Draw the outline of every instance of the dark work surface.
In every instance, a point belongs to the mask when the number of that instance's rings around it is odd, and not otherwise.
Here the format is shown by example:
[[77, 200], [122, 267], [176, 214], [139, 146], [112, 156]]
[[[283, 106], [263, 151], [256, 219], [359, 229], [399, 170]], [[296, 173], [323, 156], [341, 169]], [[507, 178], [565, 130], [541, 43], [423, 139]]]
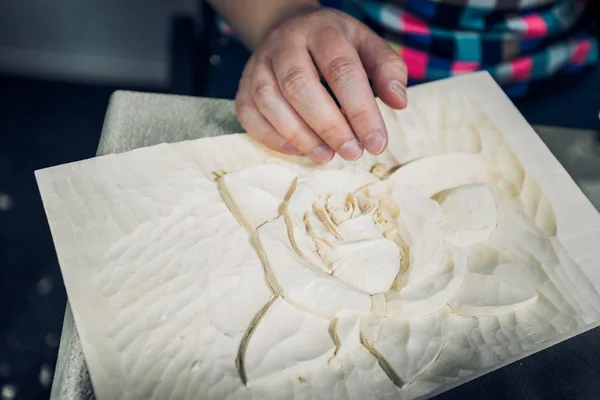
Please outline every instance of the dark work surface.
[[11, 393], [16, 393], [16, 399], [48, 399], [56, 359], [66, 301], [66, 296], [49, 229], [33, 173], [37, 169], [88, 158], [95, 155], [109, 96], [116, 88], [15, 79], [0, 76], [0, 399], [12, 399]]
[[600, 122], [597, 117], [600, 110], [600, 65], [577, 75], [560, 77], [549, 83], [527, 97], [513, 101], [520, 111], [531, 124], [558, 126], [577, 129], [594, 130], [600, 131]]
[[[92, 157], [95, 153], [109, 97], [114, 90], [122, 88], [48, 82], [0, 77], [0, 399], [10, 399], [11, 389], [17, 393], [15, 399], [43, 399], [48, 397], [58, 346], [66, 297], [49, 230], [33, 174], [36, 169]], [[594, 330], [441, 395], [439, 399], [600, 399], [600, 331]], [[599, 109], [600, 72], [598, 68], [576, 91], [573, 85], [517, 103], [528, 119], [534, 123], [593, 128], [598, 126], [596, 116]], [[205, 70], [203, 96], [232, 99], [237, 87], [237, 81], [248, 53], [234, 42], [216, 38], [210, 45], [211, 62]]]

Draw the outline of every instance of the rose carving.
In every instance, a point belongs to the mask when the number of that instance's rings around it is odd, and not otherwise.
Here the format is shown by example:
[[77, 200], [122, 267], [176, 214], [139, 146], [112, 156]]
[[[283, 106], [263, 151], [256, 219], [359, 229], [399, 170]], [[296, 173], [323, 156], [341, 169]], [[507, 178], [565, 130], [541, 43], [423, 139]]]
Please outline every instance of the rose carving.
[[[457, 153], [429, 157], [416, 161], [432, 165], [406, 165], [395, 169], [376, 164], [369, 172], [350, 166], [340, 170], [316, 170], [303, 175], [283, 166], [268, 164], [216, 175], [220, 192], [231, 211], [245, 228], [263, 264], [265, 278], [273, 294], [271, 299], [256, 315], [241, 342], [236, 363], [239, 375], [245, 386], [272, 377], [287, 377], [298, 373], [309, 363], [319, 363], [342, 369], [343, 363], [358, 351], [368, 351], [377, 361], [378, 367], [395, 386], [405, 387], [434, 364], [444, 349], [444, 322], [449, 314], [469, 317], [501, 314], [537, 302], [538, 292], [518, 279], [518, 268], [508, 264], [490, 273], [468, 269], [468, 254], [474, 247], [487, 241], [496, 229], [501, 202], [494, 188], [485, 184], [485, 169], [474, 168], [479, 162], [475, 155]], [[449, 163], [465, 163], [472, 171], [446, 175], [443, 179], [423, 172], [438, 169]]]

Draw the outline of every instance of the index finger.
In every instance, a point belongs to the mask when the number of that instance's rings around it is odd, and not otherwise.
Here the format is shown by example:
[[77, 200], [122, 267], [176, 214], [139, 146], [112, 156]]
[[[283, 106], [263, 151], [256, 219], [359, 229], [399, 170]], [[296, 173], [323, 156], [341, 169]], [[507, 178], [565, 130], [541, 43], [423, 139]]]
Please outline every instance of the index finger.
[[344, 112], [355, 134], [370, 154], [381, 154], [387, 145], [387, 132], [384, 121], [378, 107], [365, 70], [357, 51], [345, 36], [338, 32], [332, 30], [323, 32], [313, 43], [309, 43], [309, 49], [314, 60], [322, 74], [334, 93]]
[[296, 111], [311, 128], [333, 149], [345, 159], [350, 161], [358, 159], [362, 153], [362, 147], [353, 132], [346, 119], [318, 78], [318, 73], [308, 51], [305, 47], [290, 47], [274, 55], [272, 59], [274, 70], [282, 93]]

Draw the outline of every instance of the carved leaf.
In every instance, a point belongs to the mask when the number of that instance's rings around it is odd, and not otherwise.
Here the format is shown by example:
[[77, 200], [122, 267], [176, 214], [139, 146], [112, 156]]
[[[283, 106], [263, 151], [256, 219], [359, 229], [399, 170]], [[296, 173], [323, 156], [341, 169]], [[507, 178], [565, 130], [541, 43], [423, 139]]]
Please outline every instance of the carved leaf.
[[444, 216], [439, 205], [430, 199], [407, 187], [394, 186], [393, 197], [400, 209], [399, 222], [400, 233], [404, 242], [410, 247], [410, 264], [408, 283], [416, 282], [437, 272], [441, 265], [444, 248], [443, 241], [443, 233], [439, 225], [444, 221]]
[[448, 245], [445, 250], [441, 268], [438, 273], [428, 278], [406, 287], [399, 291], [392, 291], [385, 294], [388, 302], [387, 310], [387, 314], [393, 317], [399, 318], [407, 316], [424, 316], [437, 310], [445, 306], [456, 294], [460, 288], [467, 273], [467, 259], [465, 255], [456, 248]]
[[228, 173], [222, 176], [218, 181], [219, 189], [224, 199], [236, 217], [248, 230], [252, 230], [264, 223], [273, 219], [278, 216], [278, 211], [281, 204], [297, 176], [292, 170], [276, 165], [266, 164]]
[[364, 336], [363, 341], [366, 346], [378, 359], [380, 367], [384, 370], [395, 384], [401, 387], [409, 383], [433, 364], [437, 359], [443, 347], [444, 341], [442, 335], [443, 322], [448, 315], [448, 310], [441, 309], [436, 312], [425, 316], [406, 318], [400, 320], [387, 318], [382, 321], [377, 337]]
[[401, 167], [390, 176], [388, 180], [395, 184], [408, 186], [416, 190], [426, 197], [430, 197], [442, 191], [460, 186], [484, 181], [486, 174], [489, 169], [485, 162], [484, 157], [480, 154], [462, 153], [450, 153], [426, 157], [411, 162]]
[[398, 399], [398, 389], [381, 368], [379, 367], [377, 358], [363, 346], [359, 346], [346, 357], [343, 360], [342, 368], [344, 373], [345, 385], [348, 389], [349, 395], [349, 399], [353, 400], [376, 399]]
[[474, 243], [483, 242], [487, 240], [497, 225], [497, 208], [493, 193], [487, 185], [479, 184], [472, 184], [458, 187], [438, 194], [435, 198], [439, 203], [446, 217], [446, 222], [442, 225], [445, 235], [445, 239], [457, 246], [466, 246]]
[[482, 273], [487, 274], [494, 270], [493, 269], [504, 261], [504, 258], [500, 252], [494, 248], [491, 247], [486, 244], [477, 243], [460, 249], [467, 255], [468, 261], [468, 268], [470, 272]]
[[325, 365], [329, 356], [333, 355], [335, 346], [328, 333], [329, 320], [318, 318], [311, 314], [301, 311], [279, 298], [269, 307], [260, 320], [249, 340], [244, 359], [245, 373], [249, 384], [257, 380], [276, 374], [292, 374], [296, 370], [303, 367], [310, 370], [319, 367], [316, 365], [306, 365], [310, 362]]
[[455, 313], [465, 316], [481, 316], [502, 314], [511, 312], [534, 303], [537, 299], [538, 295], [533, 289], [528, 289], [524, 286], [518, 287], [498, 278], [493, 276], [473, 273], [469, 273], [465, 278], [461, 287], [457, 294], [455, 295], [450, 304]]

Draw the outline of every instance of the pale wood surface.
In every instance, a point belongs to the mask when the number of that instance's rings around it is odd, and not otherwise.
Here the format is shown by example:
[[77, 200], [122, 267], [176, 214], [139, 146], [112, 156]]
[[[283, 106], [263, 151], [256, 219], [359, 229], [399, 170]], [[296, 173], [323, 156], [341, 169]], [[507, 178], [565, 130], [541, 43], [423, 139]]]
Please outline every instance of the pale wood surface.
[[[197, 138], [241, 132], [242, 128], [235, 116], [233, 101], [223, 100], [131, 92], [116, 92], [111, 99], [97, 153], [99, 155], [123, 152], [140, 147], [149, 146], [165, 142], [175, 142]], [[576, 130], [544, 126], [533, 126], [541, 138], [597, 209], [600, 209], [600, 141], [597, 137], [598, 132]], [[70, 308], [67, 304], [51, 399], [94, 399], [93, 391]]]

